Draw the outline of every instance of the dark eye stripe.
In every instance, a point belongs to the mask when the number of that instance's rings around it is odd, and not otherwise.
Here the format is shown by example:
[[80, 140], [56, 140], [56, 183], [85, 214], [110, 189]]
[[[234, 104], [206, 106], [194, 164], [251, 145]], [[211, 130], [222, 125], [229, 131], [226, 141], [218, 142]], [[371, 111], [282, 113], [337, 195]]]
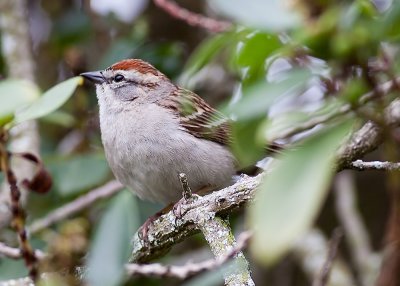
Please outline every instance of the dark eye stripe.
[[118, 74], [114, 76], [114, 81], [116, 82], [120, 82], [126, 78], [122, 75], [120, 74]]

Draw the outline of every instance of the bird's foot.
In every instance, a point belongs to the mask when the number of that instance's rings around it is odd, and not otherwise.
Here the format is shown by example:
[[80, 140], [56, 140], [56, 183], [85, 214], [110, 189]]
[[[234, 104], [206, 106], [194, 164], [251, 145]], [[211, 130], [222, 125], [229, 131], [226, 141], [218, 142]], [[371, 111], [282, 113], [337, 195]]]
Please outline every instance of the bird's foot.
[[187, 206], [191, 204], [201, 197], [202, 196], [200, 196], [196, 194], [190, 194], [192, 195], [188, 198], [182, 197], [184, 198], [180, 199], [177, 203], [175, 203], [172, 209], [173, 213], [175, 217], [175, 222], [179, 219], [180, 219], [186, 214], [188, 210]]
[[175, 204], [171, 203], [164, 208], [148, 218], [143, 224], [138, 231], [138, 233], [139, 239], [140, 239], [146, 244], [150, 243], [149, 242], [148, 233], [150, 228], [157, 219], [171, 210], [171, 207], [172, 209], [174, 205]]

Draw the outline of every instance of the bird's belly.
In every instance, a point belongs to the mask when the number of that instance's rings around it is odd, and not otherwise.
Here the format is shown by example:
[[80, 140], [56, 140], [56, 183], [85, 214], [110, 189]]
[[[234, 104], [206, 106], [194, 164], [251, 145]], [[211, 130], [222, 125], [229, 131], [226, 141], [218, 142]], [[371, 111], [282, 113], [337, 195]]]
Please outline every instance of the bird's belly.
[[183, 131], [173, 136], [166, 134], [156, 139], [144, 137], [129, 148], [123, 146], [127, 146], [126, 142], [115, 142], [105, 150], [111, 168], [119, 181], [134, 191], [140, 198], [152, 201], [166, 203], [174, 202], [181, 198], [182, 191], [178, 175], [180, 173], [185, 173], [188, 178], [189, 185], [195, 193], [203, 187], [211, 187], [216, 188], [225, 186], [231, 183], [232, 177], [235, 171], [235, 160], [229, 151], [219, 144], [206, 140], [196, 138]]

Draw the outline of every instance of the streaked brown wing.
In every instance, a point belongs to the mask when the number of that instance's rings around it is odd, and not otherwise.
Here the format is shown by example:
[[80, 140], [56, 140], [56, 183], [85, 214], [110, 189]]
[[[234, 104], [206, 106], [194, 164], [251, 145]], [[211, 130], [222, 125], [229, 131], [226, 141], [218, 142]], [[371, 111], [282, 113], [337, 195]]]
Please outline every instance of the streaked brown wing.
[[178, 88], [172, 96], [167, 99], [160, 100], [158, 104], [162, 106], [170, 108], [176, 112], [177, 116], [179, 116], [182, 129], [199, 138], [207, 139], [223, 145], [228, 145], [231, 143], [230, 124], [230, 120], [220, 112], [208, 105], [204, 100], [194, 93], [188, 90]]

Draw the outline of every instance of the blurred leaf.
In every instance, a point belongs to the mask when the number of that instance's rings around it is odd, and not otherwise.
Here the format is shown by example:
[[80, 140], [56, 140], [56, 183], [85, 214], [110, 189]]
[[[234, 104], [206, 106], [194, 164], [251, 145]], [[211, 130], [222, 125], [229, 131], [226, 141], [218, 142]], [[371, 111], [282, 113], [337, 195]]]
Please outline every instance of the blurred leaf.
[[[52, 28], [52, 37], [53, 41], [57, 44], [59, 48], [64, 49], [71, 46], [75, 43], [86, 40], [90, 34], [90, 30], [91, 22], [88, 14], [81, 9], [70, 9], [72, 10], [67, 10], [55, 19], [54, 25]], [[55, 46], [53, 43], [53, 47]]]
[[138, 47], [133, 53], [134, 57], [137, 57], [152, 63], [156, 68], [160, 70], [170, 78], [173, 78], [180, 74], [182, 70], [182, 58], [185, 52], [182, 44], [175, 42], [170, 43], [167, 42], [163, 43], [147, 43]]
[[244, 169], [255, 164], [259, 160], [263, 157], [265, 144], [258, 144], [257, 138], [257, 134], [258, 126], [263, 122], [263, 118], [256, 118], [245, 122], [241, 121], [234, 122], [232, 126], [232, 133], [233, 143], [231, 147], [232, 151], [239, 163], [239, 168]]
[[233, 18], [240, 23], [248, 26], [273, 31], [281, 31], [285, 29], [292, 28], [300, 24], [299, 19], [299, 15], [294, 12], [296, 11], [289, 10], [289, 6], [286, 1], [272, 0], [267, 1], [263, 0], [254, 0], [250, 1], [242, 0], [232, 0], [228, 1], [224, 0], [209, 0], [208, 4], [222, 14], [226, 15]]
[[265, 76], [266, 59], [279, 49], [282, 45], [282, 44], [277, 35], [264, 33], [260, 32], [251, 32], [246, 35], [243, 40], [238, 43], [237, 47], [236, 62], [240, 69], [245, 71], [244, 79], [257, 79]]
[[235, 120], [248, 120], [262, 116], [266, 116], [269, 107], [280, 98], [288, 94], [299, 92], [305, 85], [311, 74], [306, 70], [293, 70], [288, 73], [286, 78], [277, 82], [267, 82], [264, 80], [250, 86], [245, 90], [243, 92], [243, 96], [235, 103], [228, 106], [224, 111], [226, 114], [230, 114]]
[[382, 32], [384, 33], [388, 36], [398, 40], [399, 39], [400, 29], [400, 5], [399, 1], [393, 1], [393, 2], [390, 8], [386, 11], [381, 19], [383, 20], [379, 23], [380, 30], [381, 34]]
[[103, 155], [97, 154], [82, 154], [67, 158], [60, 158], [60, 160], [50, 162], [47, 165], [53, 178], [55, 188], [60, 194], [66, 196], [75, 194], [93, 187], [103, 182], [107, 177], [109, 173], [109, 169], [106, 161]]
[[71, 97], [75, 90], [77, 86], [83, 84], [83, 78], [79, 76], [77, 77], [71, 78], [58, 84], [47, 91], [37, 100], [27, 107], [16, 114], [15, 118], [15, 122], [18, 123], [29, 120], [36, 119], [40, 117], [44, 116], [54, 111], [60, 107]]
[[132, 56], [133, 51], [137, 48], [137, 44], [133, 43], [131, 39], [120, 39], [120, 40], [112, 42], [110, 47], [100, 61], [98, 62], [97, 69], [103, 69], [106, 67], [110, 66], [116, 62], [130, 57]]
[[262, 183], [255, 203], [250, 209], [249, 217], [251, 225], [256, 231], [251, 248], [257, 259], [266, 264], [272, 264], [289, 250], [295, 240], [303, 235], [312, 224], [326, 196], [331, 179], [335, 171], [335, 155], [338, 148], [350, 131], [353, 125], [353, 120], [348, 120], [342, 123], [326, 129], [311, 138], [296, 148], [288, 151], [278, 158], [272, 171], [266, 175]]
[[316, 20], [316, 24], [311, 26], [307, 26], [304, 28], [297, 29], [294, 33], [294, 39], [299, 42], [302, 43], [312, 50], [312, 54], [317, 57], [323, 59], [329, 58], [331, 55], [331, 50], [332, 38], [335, 34], [337, 30], [338, 26], [338, 20], [341, 16], [341, 10], [337, 7], [333, 7], [328, 9]]
[[358, 101], [360, 97], [364, 94], [369, 91], [368, 85], [364, 79], [362, 78], [353, 78], [355, 79], [351, 79], [347, 82], [345, 84], [340, 93], [342, 99], [350, 103], [351, 104], [357, 104]]
[[72, 115], [68, 113], [61, 110], [57, 110], [41, 118], [41, 120], [49, 123], [56, 124], [62, 126], [66, 128], [70, 128], [73, 127], [76, 123], [76, 118]]
[[101, 220], [98, 228], [95, 234], [89, 255], [88, 262], [88, 274], [87, 278], [88, 285], [109, 286], [120, 285], [124, 277], [125, 270], [124, 265], [130, 255], [131, 249], [130, 241], [135, 231], [139, 226], [136, 201], [132, 193], [126, 190], [120, 192], [112, 201]]
[[231, 32], [226, 32], [213, 37], [202, 42], [192, 54], [188, 60], [184, 69], [184, 72], [180, 80], [181, 84], [187, 86], [189, 79], [195, 74], [210, 62], [212, 58], [216, 56], [223, 48], [231, 46], [234, 41], [238, 36], [238, 32], [234, 31], [229, 31]]
[[40, 92], [37, 86], [30, 82], [25, 80], [7, 79], [0, 82], [0, 126], [2, 126], [9, 122], [13, 119], [15, 111], [19, 109], [36, 100], [39, 96]]
[[1, 286], [1, 281], [4, 280], [14, 279], [17, 277], [23, 277], [27, 276], [28, 272], [28, 271], [22, 259], [18, 260], [6, 258], [1, 258], [0, 261], [0, 284]]

